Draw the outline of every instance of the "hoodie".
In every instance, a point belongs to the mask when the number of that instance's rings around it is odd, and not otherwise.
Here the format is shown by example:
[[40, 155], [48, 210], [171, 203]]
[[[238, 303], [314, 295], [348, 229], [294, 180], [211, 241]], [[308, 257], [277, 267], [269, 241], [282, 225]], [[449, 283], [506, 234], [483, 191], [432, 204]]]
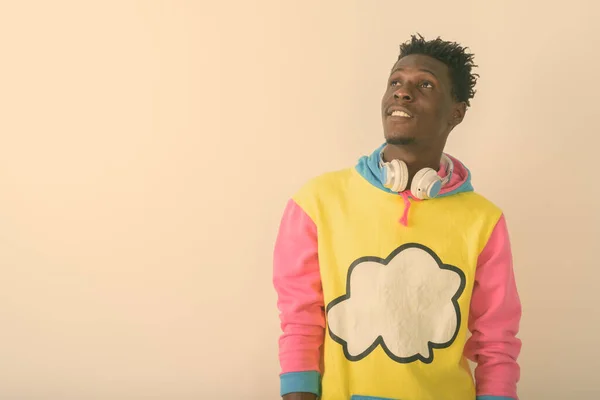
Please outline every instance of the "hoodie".
[[[438, 196], [432, 199], [417, 201], [408, 190], [398, 194], [383, 187], [383, 172], [380, 165], [382, 145], [371, 154], [360, 158], [355, 167], [324, 174], [309, 181], [288, 201], [280, 225], [274, 249], [273, 281], [278, 297], [282, 333], [279, 340], [280, 381], [281, 395], [296, 392], [314, 393], [322, 400], [473, 400], [495, 400], [518, 399], [516, 388], [520, 373], [517, 360], [522, 345], [517, 336], [521, 314], [521, 306], [514, 278], [510, 242], [504, 215], [498, 207], [474, 191], [469, 170], [457, 159], [449, 155], [454, 164], [453, 174]], [[468, 359], [477, 364], [472, 374]], [[443, 165], [438, 173], [445, 177]]]

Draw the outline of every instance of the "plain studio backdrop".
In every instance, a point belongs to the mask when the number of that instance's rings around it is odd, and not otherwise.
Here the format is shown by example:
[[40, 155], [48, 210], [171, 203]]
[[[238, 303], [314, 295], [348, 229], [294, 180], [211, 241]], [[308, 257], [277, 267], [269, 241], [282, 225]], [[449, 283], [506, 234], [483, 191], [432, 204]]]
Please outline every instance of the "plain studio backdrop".
[[599, 5], [592, 1], [346, 1], [0, 1], [0, 398], [10, 400], [109, 400], [278, 399], [277, 339], [280, 325], [271, 280], [273, 243], [285, 202], [306, 180], [322, 172], [350, 166], [382, 142], [380, 100], [400, 43], [416, 32], [462, 43], [475, 52], [481, 78], [467, 118], [451, 135], [447, 150], [471, 167], [475, 188], [505, 210], [513, 242], [516, 273], [523, 305], [520, 398], [525, 399], [588, 399], [600, 396], [599, 262], [600, 228], [598, 169], [600, 83], [598, 77]]

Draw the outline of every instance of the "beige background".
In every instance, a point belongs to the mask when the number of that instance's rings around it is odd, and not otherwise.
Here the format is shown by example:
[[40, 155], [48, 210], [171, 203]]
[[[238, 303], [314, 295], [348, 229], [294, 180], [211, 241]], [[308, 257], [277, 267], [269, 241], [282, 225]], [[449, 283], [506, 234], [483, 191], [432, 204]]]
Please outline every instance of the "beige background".
[[413, 32], [459, 41], [474, 50], [481, 76], [476, 97], [466, 119], [452, 136], [447, 151], [463, 159], [473, 171], [476, 188], [505, 209], [512, 235], [518, 282], [524, 307], [521, 399], [588, 399], [600, 396], [598, 333], [600, 214], [598, 210], [599, 82], [598, 78], [599, 6], [592, 1], [432, 1], [428, 2], [372, 1], [20, 1], [1, 0], [0, 11], [0, 399], [162, 399], [277, 399], [278, 388], [277, 339], [279, 327], [271, 274], [272, 245], [285, 201], [305, 180], [324, 171], [348, 166], [382, 142], [379, 102], [399, 45]]

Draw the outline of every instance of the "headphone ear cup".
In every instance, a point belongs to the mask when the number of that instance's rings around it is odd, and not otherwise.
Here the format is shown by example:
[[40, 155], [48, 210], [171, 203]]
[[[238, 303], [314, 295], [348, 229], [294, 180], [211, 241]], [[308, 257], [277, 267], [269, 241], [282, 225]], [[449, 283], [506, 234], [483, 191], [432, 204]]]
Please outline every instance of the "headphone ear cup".
[[393, 187], [392, 186], [392, 181], [394, 177], [394, 173], [390, 164], [391, 163], [385, 163], [382, 165], [383, 179], [384, 187], [389, 188]]
[[408, 184], [408, 169], [406, 164], [402, 161], [395, 159], [390, 162], [391, 166], [394, 171], [394, 180], [392, 185], [391, 190], [398, 193], [404, 191]]
[[436, 171], [431, 168], [424, 168], [417, 172], [413, 178], [411, 185], [411, 193], [417, 198], [421, 200], [432, 198], [437, 196], [441, 189], [441, 180]]
[[408, 185], [408, 168], [406, 164], [402, 161], [398, 160], [392, 160], [391, 162], [383, 164], [382, 168], [383, 172], [384, 187], [389, 189], [394, 192], [398, 193], [404, 191]]

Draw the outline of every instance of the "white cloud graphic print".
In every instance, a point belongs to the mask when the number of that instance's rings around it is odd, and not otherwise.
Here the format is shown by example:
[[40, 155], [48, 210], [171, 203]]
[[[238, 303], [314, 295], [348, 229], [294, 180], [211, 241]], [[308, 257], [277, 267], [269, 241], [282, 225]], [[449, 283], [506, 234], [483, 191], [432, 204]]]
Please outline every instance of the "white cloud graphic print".
[[406, 244], [397, 249], [385, 259], [366, 257], [356, 260], [349, 268], [345, 295], [333, 300], [327, 307], [329, 333], [333, 340], [342, 345], [346, 359], [357, 361], [365, 357], [380, 345], [389, 357], [398, 363], [409, 363], [419, 360], [425, 363], [432, 363], [434, 349], [445, 348], [451, 345], [458, 333], [461, 321], [460, 309], [457, 302], [465, 287], [465, 274], [454, 266], [443, 264], [433, 251], [421, 244]]

